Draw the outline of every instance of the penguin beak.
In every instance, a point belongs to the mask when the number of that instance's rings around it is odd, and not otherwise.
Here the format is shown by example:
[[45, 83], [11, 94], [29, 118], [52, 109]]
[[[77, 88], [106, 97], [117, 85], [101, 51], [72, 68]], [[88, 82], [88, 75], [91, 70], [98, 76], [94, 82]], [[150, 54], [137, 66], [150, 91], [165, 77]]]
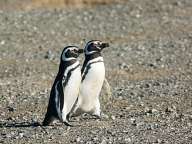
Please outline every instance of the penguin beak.
[[102, 43], [100, 47], [103, 49], [104, 48], [109, 47], [109, 43]]
[[78, 49], [78, 53], [80, 54], [84, 52], [84, 49]]

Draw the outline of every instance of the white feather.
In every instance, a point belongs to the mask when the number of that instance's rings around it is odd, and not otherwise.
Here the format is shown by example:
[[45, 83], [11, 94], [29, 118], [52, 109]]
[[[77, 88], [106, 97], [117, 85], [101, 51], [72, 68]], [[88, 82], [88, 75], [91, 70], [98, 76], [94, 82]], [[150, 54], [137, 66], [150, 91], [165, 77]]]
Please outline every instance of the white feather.
[[101, 62], [91, 64], [91, 67], [86, 75], [85, 79], [82, 82], [80, 88], [80, 92], [79, 94], [77, 106], [75, 110], [79, 109], [83, 111], [84, 112], [101, 115], [100, 114], [100, 108], [99, 97], [100, 93], [103, 83], [105, 76], [105, 69], [102, 57], [98, 57], [88, 62], [90, 63], [98, 61], [100, 61]]
[[[64, 121], [66, 119], [66, 115], [70, 112], [78, 96], [80, 84], [81, 82], [81, 72], [80, 67], [77, 67], [76, 69], [71, 72], [71, 75], [69, 79], [67, 84], [66, 85], [63, 89], [64, 93], [64, 106], [62, 112], [62, 116]], [[76, 67], [79, 63], [78, 60], [76, 63], [71, 66], [69, 66], [66, 70], [65, 74], [67, 75], [68, 72], [72, 69]]]

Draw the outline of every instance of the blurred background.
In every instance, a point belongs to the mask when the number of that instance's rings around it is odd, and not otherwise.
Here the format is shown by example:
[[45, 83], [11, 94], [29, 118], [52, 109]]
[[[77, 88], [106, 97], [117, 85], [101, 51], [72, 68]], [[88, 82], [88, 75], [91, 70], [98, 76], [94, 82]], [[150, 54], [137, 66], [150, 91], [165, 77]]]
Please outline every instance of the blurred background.
[[[192, 26], [192, 0], [0, 0], [0, 143], [24, 143], [97, 143], [192, 143], [192, 138], [191, 134], [192, 118]], [[68, 129], [59, 123], [54, 126], [43, 128], [33, 126], [34, 122], [41, 122], [46, 111], [51, 87], [58, 71], [59, 63], [59, 59], [62, 49], [67, 45], [76, 45], [84, 49], [86, 42], [92, 39], [97, 39], [111, 43], [110, 47], [102, 52], [104, 58], [106, 69], [106, 77], [111, 87], [111, 91], [107, 91], [105, 84], [101, 94], [102, 111], [108, 116], [101, 120], [95, 120], [92, 116], [79, 117], [77, 122], [80, 126]], [[79, 58], [82, 64], [84, 56], [83, 55]]]
[[2, 9], [6, 9], [29, 10], [39, 8], [59, 8], [71, 6], [72, 7], [92, 6], [99, 4], [107, 4], [117, 2], [124, 1], [122, 0], [88, 0], [24, 0], [26, 1], [20, 0], [1, 0], [0, 4], [0, 8]]

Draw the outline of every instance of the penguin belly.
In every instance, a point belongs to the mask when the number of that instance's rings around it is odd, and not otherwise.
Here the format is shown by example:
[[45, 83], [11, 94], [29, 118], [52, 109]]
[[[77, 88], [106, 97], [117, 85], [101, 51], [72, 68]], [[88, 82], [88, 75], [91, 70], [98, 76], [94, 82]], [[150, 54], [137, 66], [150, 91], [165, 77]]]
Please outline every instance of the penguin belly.
[[85, 78], [82, 82], [80, 88], [80, 92], [78, 100], [79, 102], [79, 108], [84, 112], [90, 113], [94, 113], [95, 109], [96, 109], [99, 107], [100, 110], [99, 96], [103, 83], [105, 76], [105, 69], [104, 64], [103, 62], [99, 62], [97, 63], [91, 64], [87, 74], [86, 74]]
[[65, 122], [66, 119], [66, 115], [70, 113], [77, 99], [79, 93], [79, 89], [81, 81], [81, 74], [80, 67], [77, 68], [71, 72], [70, 78], [68, 80], [67, 84], [63, 87], [64, 97], [64, 103], [62, 111], [62, 117]]

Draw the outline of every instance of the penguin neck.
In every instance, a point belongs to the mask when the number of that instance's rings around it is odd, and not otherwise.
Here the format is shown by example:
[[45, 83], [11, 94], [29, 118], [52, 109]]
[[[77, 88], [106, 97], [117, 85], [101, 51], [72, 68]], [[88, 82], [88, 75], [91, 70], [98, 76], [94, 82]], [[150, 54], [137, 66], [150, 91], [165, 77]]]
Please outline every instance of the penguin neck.
[[85, 55], [85, 62], [87, 62], [98, 57], [102, 57], [100, 52], [96, 52], [98, 53], [94, 53], [89, 55]]
[[83, 66], [81, 70], [81, 73], [83, 73], [85, 69], [86, 65], [87, 67], [88, 62], [89, 62], [94, 59], [101, 57], [102, 59], [101, 53], [92, 53], [94, 54], [86, 55], [85, 56], [85, 60], [83, 64]]

